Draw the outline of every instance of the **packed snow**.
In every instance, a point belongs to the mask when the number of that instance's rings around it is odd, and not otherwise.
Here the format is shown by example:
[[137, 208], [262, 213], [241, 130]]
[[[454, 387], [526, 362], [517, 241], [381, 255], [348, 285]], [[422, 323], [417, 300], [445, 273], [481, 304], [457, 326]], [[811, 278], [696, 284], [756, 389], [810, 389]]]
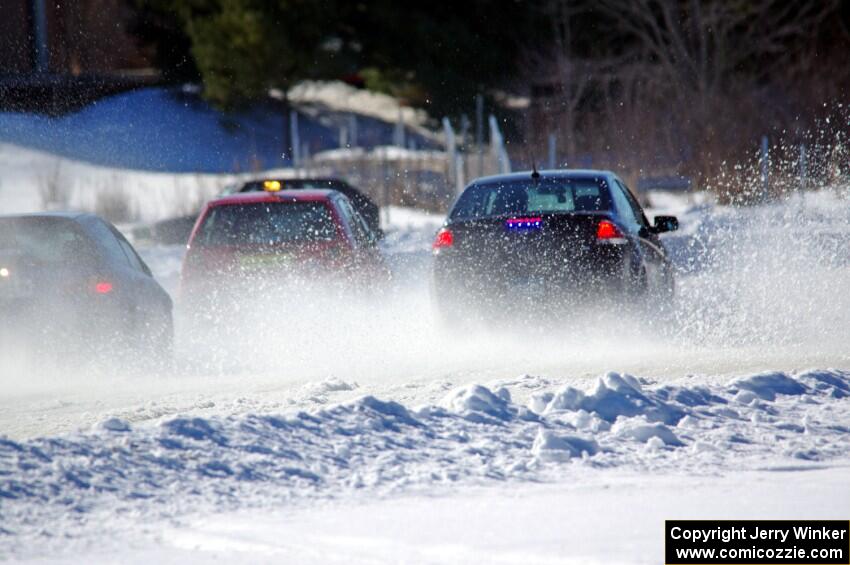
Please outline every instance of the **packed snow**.
[[101, 554], [97, 560], [106, 560], [117, 555], [127, 563], [221, 563], [288, 562], [304, 564], [445, 563], [472, 563], [585, 565], [634, 563], [657, 564], [663, 559], [663, 520], [676, 517], [722, 520], [732, 516], [743, 519], [845, 519], [850, 498], [846, 488], [846, 466], [826, 469], [743, 471], [730, 476], [653, 475], [612, 472], [560, 477], [559, 482], [529, 483], [455, 489], [450, 495], [400, 495], [388, 500], [344, 500], [293, 511], [278, 510], [246, 511], [193, 519], [187, 524], [164, 528], [158, 542], [129, 551]]
[[[154, 425], [135, 426], [124, 420], [108, 417], [89, 432], [0, 443], [0, 521], [7, 551], [14, 557], [50, 556], [54, 551], [115, 551], [129, 537], [137, 544], [152, 543], [158, 530], [150, 525], [170, 519], [189, 520], [215, 512], [283, 507], [305, 508], [316, 500], [384, 498], [438, 488], [531, 482], [580, 482], [601, 474], [700, 475], [748, 471], [843, 467], [849, 463], [846, 439], [850, 429], [850, 371], [814, 370], [795, 373], [766, 373], [733, 380], [721, 386], [666, 384], [615, 372], [600, 376], [590, 390], [571, 386], [533, 395], [525, 405], [514, 402], [508, 390], [468, 384], [449, 391], [437, 404], [414, 407], [369, 396], [312, 411], [208, 417], [186, 416], [166, 418]], [[350, 389], [355, 385], [335, 381], [324, 383], [323, 389]]]

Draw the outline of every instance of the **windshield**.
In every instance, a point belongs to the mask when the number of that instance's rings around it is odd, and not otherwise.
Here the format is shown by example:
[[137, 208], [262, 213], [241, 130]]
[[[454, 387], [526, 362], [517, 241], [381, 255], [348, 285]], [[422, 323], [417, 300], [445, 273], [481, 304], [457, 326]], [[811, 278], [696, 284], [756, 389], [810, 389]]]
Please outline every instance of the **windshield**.
[[337, 238], [337, 231], [330, 211], [323, 202], [264, 202], [262, 203], [229, 205], [214, 207], [207, 216], [196, 240], [199, 244], [207, 246], [245, 245], [268, 245], [286, 243], [331, 241]]
[[85, 234], [75, 222], [64, 218], [21, 217], [19, 218], [0, 218], [0, 254], [14, 254], [42, 263], [68, 263], [91, 254], [91, 242]]
[[467, 219], [515, 215], [603, 211], [610, 209], [610, 197], [604, 180], [600, 178], [588, 177], [586, 178], [527, 180], [515, 180], [499, 183], [492, 183], [473, 185], [466, 189], [456, 204], [451, 214], [451, 219]]

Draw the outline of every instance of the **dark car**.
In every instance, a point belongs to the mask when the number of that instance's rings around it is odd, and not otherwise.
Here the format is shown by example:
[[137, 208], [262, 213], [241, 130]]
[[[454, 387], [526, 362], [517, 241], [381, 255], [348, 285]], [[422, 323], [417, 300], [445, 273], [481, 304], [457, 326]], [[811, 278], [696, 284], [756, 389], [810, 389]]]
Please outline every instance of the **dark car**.
[[380, 224], [380, 213], [379, 206], [359, 190], [341, 179], [331, 178], [277, 178], [250, 181], [241, 186], [237, 192], [245, 192], [264, 191], [270, 186], [280, 190], [318, 189], [335, 190], [346, 196], [357, 211], [364, 219], [372, 232], [380, 236], [382, 235]]
[[108, 222], [94, 215], [75, 213], [47, 213], [40, 214], [0, 216], [0, 309], [3, 313], [2, 330], [19, 342], [22, 337], [39, 352], [80, 353], [84, 356], [127, 351], [145, 354], [137, 359], [145, 364], [169, 359], [172, 348], [172, 301], [128, 241]]
[[518, 173], [478, 179], [466, 188], [452, 208], [434, 243], [433, 291], [441, 314], [452, 321], [471, 314], [485, 316], [510, 312], [559, 312], [579, 304], [596, 304], [615, 299], [619, 304], [645, 302], [653, 297], [657, 304], [670, 304], [674, 291], [673, 269], [658, 234], [679, 228], [675, 217], [656, 217], [654, 226], [649, 224], [640, 206], [622, 181], [612, 172], [588, 170], [566, 170]]
[[387, 278], [389, 273], [377, 247], [377, 238], [344, 195], [334, 190], [276, 190], [272, 187], [266, 191], [236, 194], [208, 202], [191, 235], [181, 274], [181, 298], [185, 299], [184, 311], [191, 316], [209, 316], [211, 310], [220, 310], [241, 297], [271, 293], [274, 288], [305, 282], [314, 289], [325, 283], [339, 283], [346, 287], [359, 284], [370, 285]]

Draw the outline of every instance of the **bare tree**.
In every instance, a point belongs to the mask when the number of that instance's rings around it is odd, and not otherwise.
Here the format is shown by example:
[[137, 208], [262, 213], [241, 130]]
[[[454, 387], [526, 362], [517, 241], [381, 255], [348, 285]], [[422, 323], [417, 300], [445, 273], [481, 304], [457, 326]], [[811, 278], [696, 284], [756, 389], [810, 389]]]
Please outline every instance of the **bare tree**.
[[[570, 155], [583, 151], [594, 155], [594, 163], [629, 168], [640, 175], [647, 168], [662, 174], [688, 174], [706, 183], [720, 172], [725, 162], [745, 161], [762, 133], [782, 134], [780, 124], [793, 124], [803, 104], [820, 99], [807, 93], [821, 83], [830, 86], [830, 77], [816, 67], [828, 54], [818, 50], [821, 31], [839, 11], [841, 0], [823, 0], [816, 2], [790, 2], [783, 0], [752, 0], [744, 2], [713, 0], [550, 0], [544, 4], [555, 38], [547, 48], [525, 54], [531, 79], [555, 84], [554, 91], [541, 103], [532, 97], [533, 114], [544, 114], [529, 129], [537, 134], [536, 144], [541, 144], [540, 134], [556, 128]], [[598, 41], [577, 25], [589, 22], [600, 30]], [[795, 80], [804, 84], [816, 77], [812, 87], [792, 87]], [[832, 84], [828, 92], [840, 94], [842, 87]], [[574, 42], [583, 47], [580, 57], [576, 52]]]
[[67, 208], [70, 198], [70, 190], [66, 183], [67, 181], [62, 175], [62, 161], [57, 159], [49, 170], [43, 173], [38, 176], [38, 190], [42, 208], [47, 210]]
[[580, 148], [586, 149], [590, 142], [584, 138], [588, 135], [582, 123], [588, 114], [581, 108], [593, 89], [605, 90], [612, 77], [610, 69], [618, 67], [610, 61], [601, 59], [588, 60], [575, 56], [572, 45], [574, 18], [584, 12], [585, 8], [573, 2], [554, 0], [545, 4], [543, 9], [552, 27], [553, 42], [540, 47], [536, 44], [530, 47], [523, 53], [525, 73], [522, 80], [530, 86], [535, 109], [527, 128], [535, 137], [526, 141], [537, 147], [546, 143], [546, 134], [555, 134], [564, 153], [571, 158], [577, 154]]
[[632, 41], [636, 57], [658, 71], [657, 77], [673, 88], [673, 92], [679, 100], [689, 99], [695, 92], [705, 99], [730, 88], [729, 81], [746, 69], [750, 78], [757, 81], [786, 64], [797, 54], [789, 46], [806, 44], [824, 20], [836, 10], [841, 0], [821, 0], [817, 2], [790, 2], [786, 0], [755, 0], [744, 2], [701, 0], [594, 0], [592, 5]]

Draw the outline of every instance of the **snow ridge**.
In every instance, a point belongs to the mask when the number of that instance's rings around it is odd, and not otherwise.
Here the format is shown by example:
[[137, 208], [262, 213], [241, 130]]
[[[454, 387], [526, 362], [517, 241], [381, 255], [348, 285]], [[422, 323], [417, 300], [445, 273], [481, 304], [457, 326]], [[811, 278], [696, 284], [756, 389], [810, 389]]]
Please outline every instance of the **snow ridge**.
[[152, 517], [171, 517], [250, 506], [264, 506], [361, 493], [378, 496], [437, 485], [509, 480], [543, 480], [616, 468], [646, 471], [691, 472], [765, 468], [816, 461], [821, 465], [846, 457], [845, 441], [850, 430], [850, 371], [818, 370], [795, 374], [765, 373], [735, 380], [724, 386], [655, 386], [648, 380], [617, 373], [602, 375], [591, 392], [568, 387], [531, 397], [527, 406], [516, 405], [507, 390], [471, 385], [452, 390], [435, 406], [413, 408], [369, 396], [316, 411], [282, 415], [249, 415], [215, 418], [179, 417], [137, 428], [118, 418], [107, 419], [91, 432], [17, 442], [0, 437], [0, 555], [49, 551], [53, 543], [67, 548], [67, 535], [84, 544], [103, 538], [104, 530], [140, 525]]

